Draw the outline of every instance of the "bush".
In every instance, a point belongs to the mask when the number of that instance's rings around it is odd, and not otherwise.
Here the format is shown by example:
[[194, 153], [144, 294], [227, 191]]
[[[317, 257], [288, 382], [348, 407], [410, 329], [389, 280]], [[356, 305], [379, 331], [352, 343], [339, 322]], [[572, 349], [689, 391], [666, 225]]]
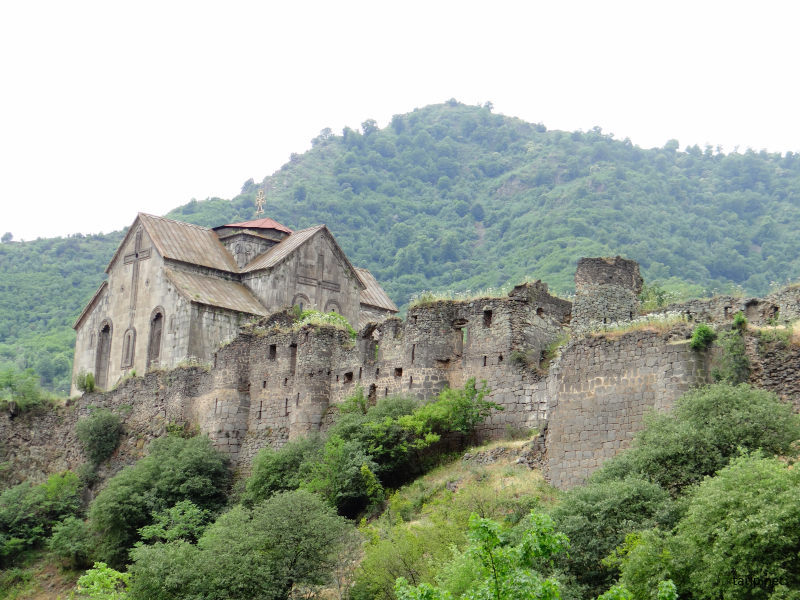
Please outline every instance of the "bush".
[[691, 349], [698, 351], [706, 350], [713, 343], [717, 336], [714, 330], [709, 326], [705, 324], [699, 324], [693, 331], [689, 344]]
[[75, 378], [75, 382], [76, 386], [81, 392], [90, 393], [95, 391], [95, 379], [94, 374], [90, 372], [80, 371]]
[[80, 420], [76, 426], [76, 434], [82, 445], [85, 453], [92, 464], [98, 465], [111, 456], [118, 444], [122, 429], [121, 419], [106, 409], [97, 409], [90, 416]]
[[734, 600], [775, 600], [792, 597], [785, 594], [800, 587], [800, 555], [797, 551], [797, 541], [800, 536], [800, 471], [776, 459], [753, 455], [738, 457], [714, 477], [706, 479], [690, 494], [686, 516], [678, 524], [673, 534], [650, 532], [629, 544], [622, 559], [622, 581], [631, 589], [648, 589], [658, 577], [669, 576], [675, 580], [683, 597], [701, 600], [723, 598]]
[[324, 446], [323, 440], [317, 435], [313, 435], [290, 441], [278, 450], [267, 447], [260, 450], [253, 462], [251, 474], [246, 483], [245, 503], [252, 505], [267, 499], [278, 492], [296, 489], [308, 478], [308, 465], [318, 461]]
[[572, 548], [570, 556], [561, 560], [560, 564], [584, 589], [586, 594], [593, 597], [603, 592], [613, 583], [617, 571], [612, 566], [603, 564], [603, 559], [625, 540], [626, 535], [636, 530], [649, 528], [662, 523], [670, 524], [674, 520], [672, 503], [667, 492], [656, 484], [640, 479], [630, 479], [590, 483], [570, 490], [559, 505], [551, 513], [559, 530], [569, 538]]
[[24, 371], [19, 371], [13, 368], [0, 370], [0, 409], [5, 410], [13, 403], [17, 411], [24, 412], [45, 405], [51, 400], [50, 396], [39, 387], [39, 378], [31, 368]]
[[147, 456], [113, 477], [92, 503], [89, 513], [92, 529], [99, 538], [98, 553], [101, 559], [115, 566], [122, 566], [127, 556], [127, 551], [139, 538], [138, 530], [153, 523], [153, 514], [168, 509], [183, 500], [190, 500], [201, 509], [215, 512], [225, 504], [230, 477], [227, 459], [212, 446], [209, 438], [200, 436], [188, 439], [169, 436], [152, 441]]
[[337, 515], [318, 497], [306, 491], [298, 490], [278, 494], [250, 509], [238, 505], [222, 516], [206, 530], [195, 547], [183, 541], [137, 547], [133, 552], [131, 598], [144, 600], [179, 599], [233, 600], [256, 598], [268, 600], [285, 600], [294, 586], [311, 586], [328, 583], [336, 552], [348, 530], [347, 522]]
[[658, 484], [675, 496], [722, 468], [741, 450], [761, 450], [768, 454], [784, 454], [791, 451], [792, 442], [800, 438], [800, 416], [794, 414], [790, 404], [782, 402], [775, 394], [745, 385], [715, 384], [687, 393], [678, 400], [672, 414], [652, 414], [645, 418], [645, 428], [637, 435], [631, 448], [607, 463], [593, 475], [592, 481], [604, 481], [632, 476], [641, 477]]
[[47, 538], [56, 522], [67, 516], [79, 514], [80, 508], [80, 495], [82, 487], [77, 476], [69, 471], [49, 477], [45, 483], [35, 486], [25, 482], [7, 490], [0, 494], [0, 563], [9, 563], [14, 561], [18, 555], [29, 549], [37, 547]]
[[54, 525], [51, 538], [48, 543], [50, 550], [59, 557], [67, 561], [70, 567], [78, 569], [90, 566], [90, 559], [93, 546], [91, 530], [88, 523], [74, 516], [70, 516]]
[[715, 381], [733, 384], [744, 383], [749, 379], [751, 367], [746, 351], [745, 341], [742, 330], [735, 328], [720, 334], [718, 342], [721, 351], [715, 358], [712, 375]]

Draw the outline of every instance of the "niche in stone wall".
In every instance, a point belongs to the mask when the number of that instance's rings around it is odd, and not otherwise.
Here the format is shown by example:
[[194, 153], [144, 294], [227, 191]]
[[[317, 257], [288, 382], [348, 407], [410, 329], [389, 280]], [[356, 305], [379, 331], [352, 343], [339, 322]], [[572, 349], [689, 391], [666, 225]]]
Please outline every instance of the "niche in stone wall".
[[277, 348], [276, 344], [272, 344], [269, 346], [268, 355], [268, 359], [271, 360], [276, 360]]
[[488, 309], [483, 309], [483, 326], [487, 328], [491, 327], [492, 323], [493, 311]]
[[126, 369], [132, 367], [134, 362], [136, 334], [135, 328], [131, 327], [124, 334], [123, 338], [122, 355], [121, 368]]
[[353, 381], [353, 372], [346, 372], [344, 375], [344, 382], [345, 384], [354, 382]]
[[394, 376], [397, 377], [402, 377], [403, 371], [403, 369], [399, 367], [398, 367], [394, 369]]
[[290, 366], [289, 364], [290, 371], [290, 375], [295, 375], [296, 370], [297, 356], [297, 345], [293, 343], [290, 346]]

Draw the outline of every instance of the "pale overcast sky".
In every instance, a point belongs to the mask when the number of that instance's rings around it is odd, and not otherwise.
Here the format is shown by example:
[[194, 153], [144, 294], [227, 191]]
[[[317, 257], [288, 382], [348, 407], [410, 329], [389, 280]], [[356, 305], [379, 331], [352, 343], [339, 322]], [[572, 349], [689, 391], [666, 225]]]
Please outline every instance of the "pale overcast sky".
[[393, 115], [454, 97], [469, 105], [491, 101], [497, 112], [544, 124], [550, 129], [587, 130], [594, 126], [644, 147], [662, 146], [671, 137], [683, 147], [693, 144], [800, 152], [800, 120], [798, 116], [798, 30], [800, 2], [615, 1], [557, 2], [521, 1], [285, 2], [56, 1], [6, 0], [0, 6], [0, 232], [12, 231], [16, 239], [111, 231], [129, 225], [138, 211], [161, 214], [194, 198], [233, 197], [246, 179], [260, 180], [280, 167], [293, 152], [303, 153], [322, 128], [354, 127], [371, 117], [384, 127]]

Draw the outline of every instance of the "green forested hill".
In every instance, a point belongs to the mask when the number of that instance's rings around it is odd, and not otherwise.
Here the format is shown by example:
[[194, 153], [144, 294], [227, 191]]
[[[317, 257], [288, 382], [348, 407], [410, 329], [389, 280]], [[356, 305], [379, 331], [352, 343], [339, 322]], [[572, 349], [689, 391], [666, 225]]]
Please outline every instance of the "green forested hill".
[[[368, 119], [358, 132], [346, 127], [341, 136], [323, 130], [307, 153], [296, 156], [264, 182], [267, 192], [266, 214], [294, 229], [325, 222], [355, 264], [370, 268], [398, 305], [404, 305], [413, 293], [423, 289], [458, 290], [492, 287], [539, 277], [561, 292], [570, 292], [575, 264], [580, 256], [620, 254], [641, 262], [645, 279], [698, 296], [737, 287], [756, 295], [800, 275], [800, 238], [793, 231], [800, 218], [800, 154], [755, 152], [724, 154], [709, 147], [679, 149], [678, 141], [668, 141], [663, 148], [645, 150], [596, 130], [588, 132], [547, 131], [544, 126], [493, 114], [490, 107], [465, 106], [453, 100], [396, 116], [384, 130]], [[0, 244], [0, 363], [41, 369], [46, 384], [62, 390], [69, 383], [65, 362], [71, 358], [71, 322], [102, 280], [104, 267], [120, 238], [120, 234]], [[258, 184], [250, 180], [234, 200], [193, 201], [168, 213], [168, 217], [211, 226], [252, 217]]]

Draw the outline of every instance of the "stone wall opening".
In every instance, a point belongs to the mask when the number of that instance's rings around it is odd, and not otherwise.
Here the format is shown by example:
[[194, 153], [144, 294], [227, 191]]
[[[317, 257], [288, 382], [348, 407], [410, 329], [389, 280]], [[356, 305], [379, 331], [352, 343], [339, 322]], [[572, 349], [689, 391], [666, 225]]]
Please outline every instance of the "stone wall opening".
[[150, 333], [148, 347], [148, 355], [147, 366], [148, 370], [160, 366], [160, 357], [163, 327], [164, 319], [164, 315], [161, 309], [157, 307], [151, 316], [150, 325]]
[[112, 331], [112, 327], [110, 321], [106, 320], [101, 324], [101, 328], [97, 340], [97, 347], [95, 365], [95, 378], [96, 386], [101, 389], [106, 389], [108, 382], [108, 371], [110, 355]]

